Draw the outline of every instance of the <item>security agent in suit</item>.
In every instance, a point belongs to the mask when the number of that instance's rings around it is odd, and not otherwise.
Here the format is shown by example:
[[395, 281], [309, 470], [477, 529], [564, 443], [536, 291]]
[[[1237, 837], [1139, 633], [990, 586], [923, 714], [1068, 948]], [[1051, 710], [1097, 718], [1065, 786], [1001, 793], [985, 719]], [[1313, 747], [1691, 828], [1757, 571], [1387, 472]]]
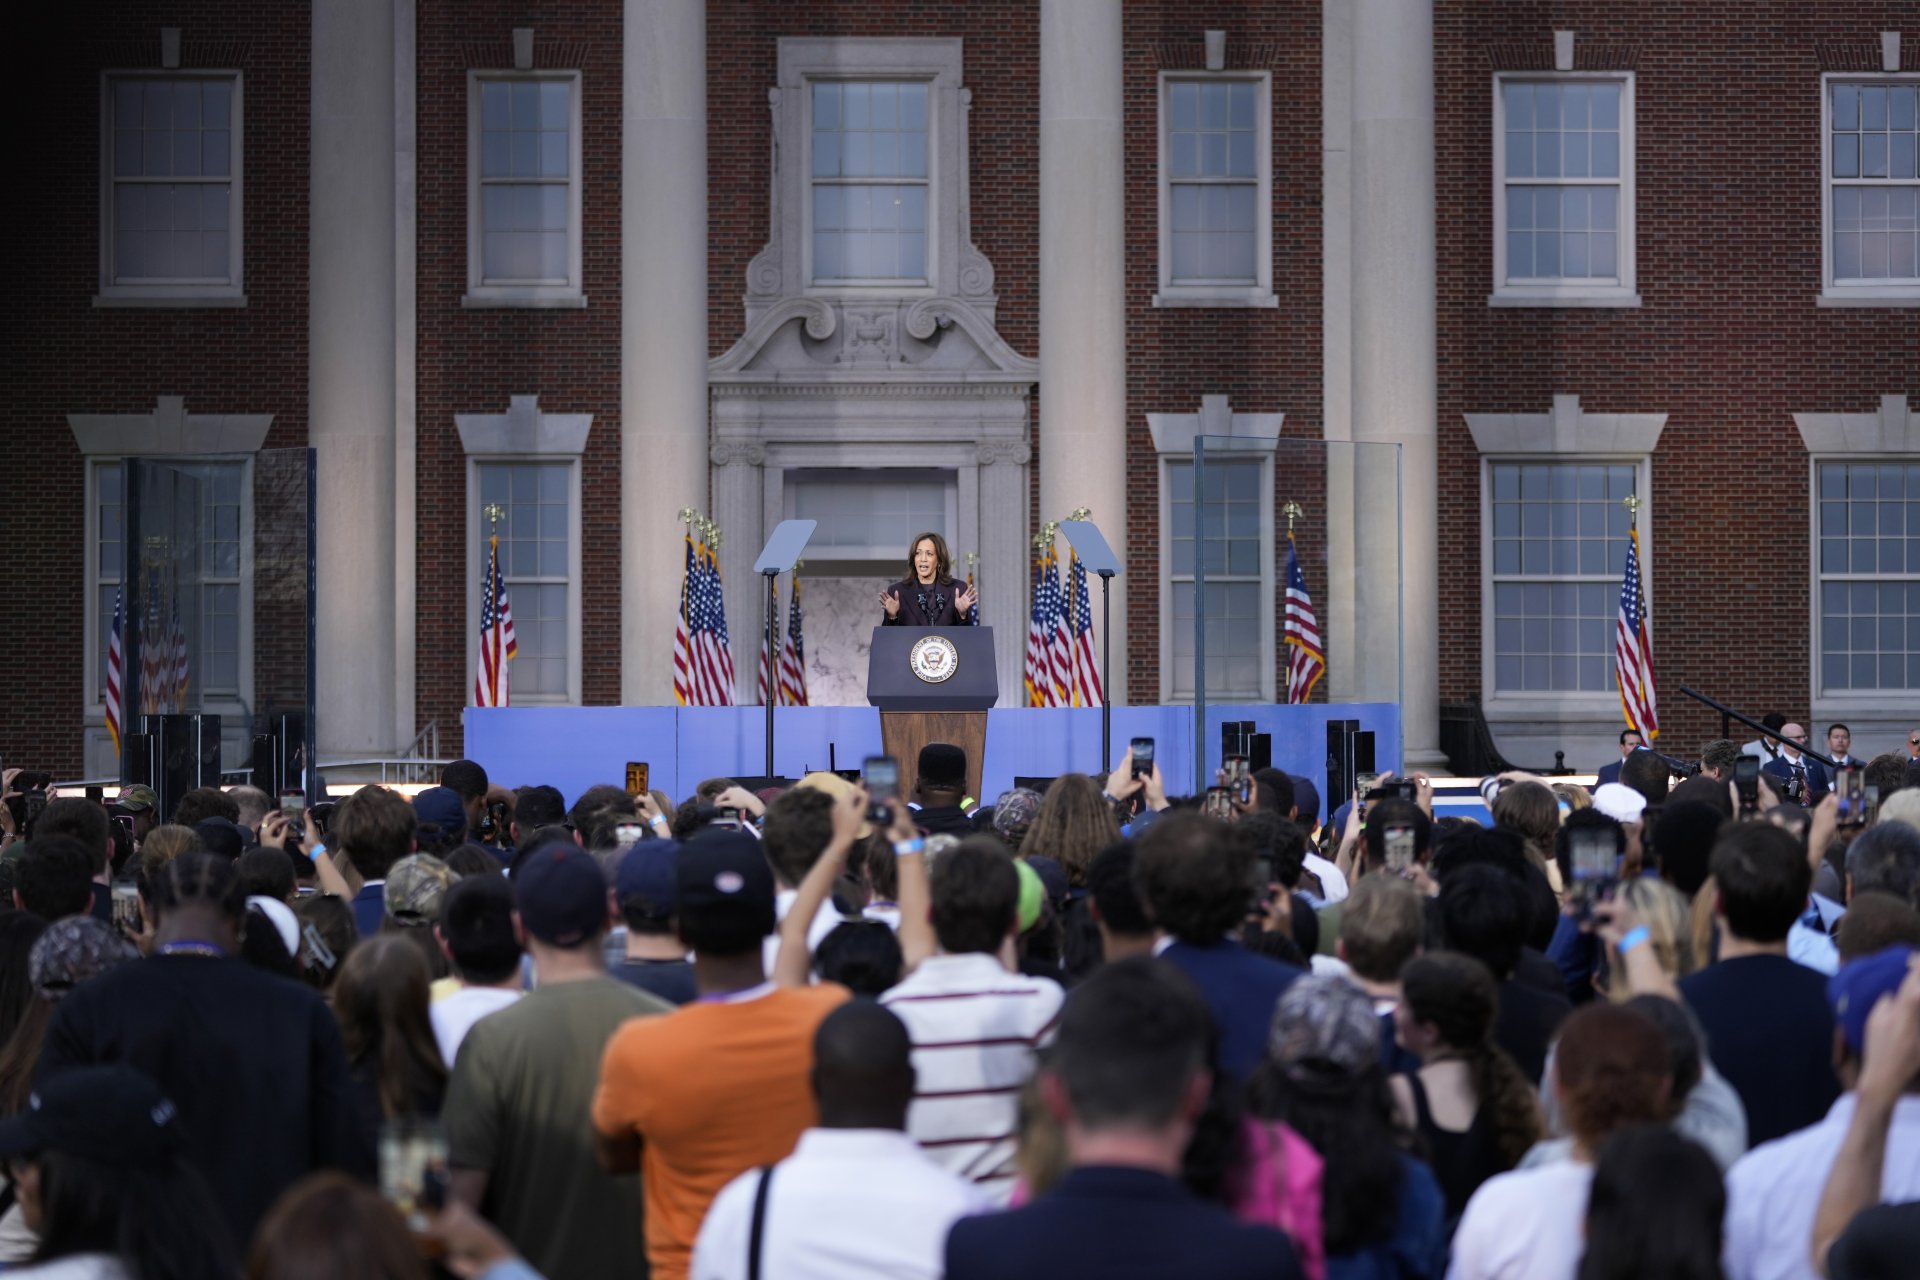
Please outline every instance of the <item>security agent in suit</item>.
[[1224, 1208], [1196, 1197], [1179, 1180], [1182, 1156], [1210, 1092], [1208, 1008], [1183, 974], [1155, 959], [1136, 957], [1104, 966], [1069, 996], [1060, 1019], [1057, 1042], [1039, 1081], [1042, 1102], [1063, 1131], [1072, 1167], [1063, 1180], [1038, 1201], [1006, 1213], [959, 1220], [946, 1241], [946, 1280], [1056, 1280], [1064, 1276], [1205, 1276], [1212, 1280], [1292, 1280], [1303, 1275], [1289, 1239], [1273, 1228], [1240, 1223]]
[[1809, 808], [1817, 804], [1831, 789], [1824, 769], [1816, 762], [1805, 757], [1799, 749], [1807, 745], [1807, 733], [1802, 725], [1788, 721], [1783, 727], [1780, 755], [1762, 766], [1762, 772], [1770, 779], [1782, 798]]
[[1622, 764], [1626, 757], [1643, 745], [1643, 738], [1637, 730], [1629, 728], [1624, 730], [1619, 734], [1620, 758], [1600, 767], [1596, 785], [1618, 782]]

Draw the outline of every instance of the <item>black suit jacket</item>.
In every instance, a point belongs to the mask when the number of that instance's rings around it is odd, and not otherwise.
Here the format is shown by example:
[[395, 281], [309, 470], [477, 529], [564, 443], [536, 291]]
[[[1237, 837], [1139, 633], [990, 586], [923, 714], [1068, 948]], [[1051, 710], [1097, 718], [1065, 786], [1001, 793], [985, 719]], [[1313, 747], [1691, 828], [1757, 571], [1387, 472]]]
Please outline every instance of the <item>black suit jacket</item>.
[[1272, 1228], [1241, 1223], [1222, 1207], [1201, 1200], [1173, 1179], [1147, 1170], [1111, 1166], [1074, 1169], [1049, 1193], [1019, 1210], [958, 1220], [947, 1238], [945, 1280], [1060, 1280], [1064, 1277], [1097, 1277], [1101, 1280], [1144, 1280], [1186, 1276], [1221, 1280], [1297, 1280], [1302, 1274], [1289, 1238]]
[[935, 626], [952, 626], [967, 625], [967, 620], [959, 615], [955, 602], [965, 587], [964, 583], [950, 579], [927, 587], [908, 579], [888, 586], [887, 593], [897, 596], [900, 601], [899, 613], [887, 617], [883, 610], [882, 625]]
[[[1831, 789], [1829, 780], [1823, 767], [1809, 758], [1802, 756], [1799, 763], [1804, 764], [1807, 790], [1805, 804], [1809, 808], [1818, 803]], [[1762, 773], [1766, 775], [1784, 800], [1784, 788], [1794, 772], [1792, 764], [1783, 755], [1762, 765]]]
[[1601, 767], [1597, 772], [1597, 779], [1596, 786], [1619, 782], [1620, 773], [1624, 758], [1613, 761]]

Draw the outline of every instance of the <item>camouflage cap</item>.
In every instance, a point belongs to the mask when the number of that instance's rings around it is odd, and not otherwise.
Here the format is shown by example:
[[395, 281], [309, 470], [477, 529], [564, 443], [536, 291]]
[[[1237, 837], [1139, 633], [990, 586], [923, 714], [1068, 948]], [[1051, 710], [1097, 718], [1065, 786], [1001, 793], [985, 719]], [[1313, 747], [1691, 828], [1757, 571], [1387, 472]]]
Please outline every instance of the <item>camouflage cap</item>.
[[403, 926], [431, 925], [438, 922], [445, 894], [456, 878], [443, 860], [431, 855], [414, 854], [397, 861], [390, 870], [384, 886], [384, 902], [387, 915]]
[[118, 808], [131, 812], [142, 812], [157, 809], [159, 805], [159, 797], [153, 788], [144, 784], [134, 784], [123, 787], [115, 803]]

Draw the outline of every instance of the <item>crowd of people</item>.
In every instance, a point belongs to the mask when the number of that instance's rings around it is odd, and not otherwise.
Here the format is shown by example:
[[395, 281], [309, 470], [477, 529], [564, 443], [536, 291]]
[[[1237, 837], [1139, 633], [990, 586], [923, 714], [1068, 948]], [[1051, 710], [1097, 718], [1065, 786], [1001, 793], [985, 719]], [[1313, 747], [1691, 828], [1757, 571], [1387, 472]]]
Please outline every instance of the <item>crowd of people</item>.
[[1486, 780], [1489, 824], [1437, 811], [1428, 779], [1383, 777], [1328, 809], [1313, 781], [1267, 768], [1187, 798], [1132, 762], [975, 802], [960, 749], [936, 743], [910, 763], [912, 803], [870, 795], [857, 778], [821, 772], [761, 793], [719, 777], [688, 796], [499, 785], [467, 760], [412, 798], [376, 785], [294, 814], [251, 787], [194, 789], [165, 816], [151, 788], [22, 802], [37, 779], [7, 774], [0, 836], [0, 1268], [50, 1280], [411, 1280], [441, 1273], [492, 1279], [1137, 1276], [1583, 1280], [1861, 1280], [1914, 1274], [1920, 1254], [1920, 765], [1900, 751], [1861, 762], [1829, 732], [1830, 775], [1783, 717], [1757, 771], [1730, 740], [1678, 761], [1621, 736], [1622, 757], [1592, 789], [1517, 772]]

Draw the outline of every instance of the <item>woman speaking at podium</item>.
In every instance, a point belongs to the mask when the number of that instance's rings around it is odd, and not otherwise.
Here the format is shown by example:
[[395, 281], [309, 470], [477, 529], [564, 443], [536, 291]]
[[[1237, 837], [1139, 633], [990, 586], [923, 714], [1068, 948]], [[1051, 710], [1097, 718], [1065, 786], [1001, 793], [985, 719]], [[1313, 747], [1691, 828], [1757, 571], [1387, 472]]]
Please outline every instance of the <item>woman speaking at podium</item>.
[[970, 614], [979, 599], [974, 588], [953, 580], [950, 552], [942, 536], [936, 532], [926, 532], [915, 538], [910, 551], [907, 578], [881, 591], [879, 600], [885, 612], [883, 625], [938, 626], [969, 625]]

